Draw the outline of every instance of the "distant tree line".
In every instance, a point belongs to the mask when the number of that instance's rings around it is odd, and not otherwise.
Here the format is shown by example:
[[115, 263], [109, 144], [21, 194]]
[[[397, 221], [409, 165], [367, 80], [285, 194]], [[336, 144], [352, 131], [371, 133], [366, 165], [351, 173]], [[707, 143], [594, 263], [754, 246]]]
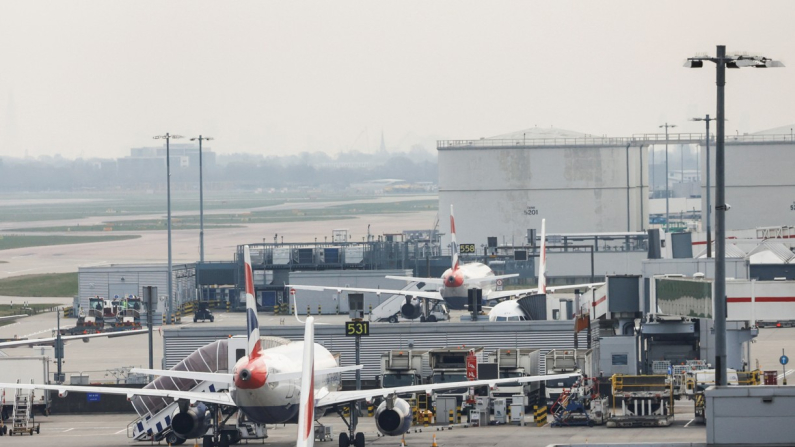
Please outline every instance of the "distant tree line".
[[[204, 167], [204, 184], [206, 189], [270, 189], [310, 187], [344, 191], [352, 184], [381, 179], [400, 179], [410, 182], [438, 182], [438, 168], [435, 153], [413, 151], [409, 153], [392, 153], [364, 154], [356, 152], [343, 153], [334, 158], [322, 153], [306, 153], [281, 157], [266, 157], [248, 154], [217, 155], [217, 164]], [[166, 166], [153, 168], [121, 169], [115, 159], [79, 159], [71, 160], [56, 156], [23, 159], [8, 157], [0, 158], [0, 192], [31, 191], [53, 191], [166, 189]], [[198, 189], [198, 165], [182, 168], [172, 163], [172, 189]]]

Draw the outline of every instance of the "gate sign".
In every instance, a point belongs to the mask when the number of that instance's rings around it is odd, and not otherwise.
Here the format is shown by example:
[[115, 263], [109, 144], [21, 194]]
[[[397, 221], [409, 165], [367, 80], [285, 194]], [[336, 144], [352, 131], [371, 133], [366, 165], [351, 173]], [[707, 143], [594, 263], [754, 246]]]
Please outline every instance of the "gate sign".
[[466, 374], [467, 380], [472, 381], [477, 380], [477, 357], [473, 354], [469, 354], [466, 358]]
[[788, 362], [788, 357], [786, 355], [782, 355], [780, 358], [780, 361], [781, 365], [786, 365]]

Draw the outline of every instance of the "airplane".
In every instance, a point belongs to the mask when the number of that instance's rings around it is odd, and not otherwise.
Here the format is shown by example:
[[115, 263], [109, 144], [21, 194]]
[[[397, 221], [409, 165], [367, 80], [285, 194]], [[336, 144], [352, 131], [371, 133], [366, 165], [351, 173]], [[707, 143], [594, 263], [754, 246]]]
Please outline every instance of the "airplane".
[[296, 447], [311, 447], [314, 443], [313, 422], [330, 410], [336, 411], [349, 428], [339, 435], [339, 446], [365, 447], [365, 435], [357, 431], [355, 420], [346, 421], [340, 408], [362, 401], [369, 401], [378, 396], [385, 398], [375, 412], [376, 428], [385, 435], [399, 436], [407, 432], [412, 424], [412, 412], [409, 403], [397, 396], [401, 394], [467, 387], [494, 386], [503, 383], [520, 383], [568, 378], [579, 374], [567, 374], [467, 381], [362, 390], [340, 391], [340, 372], [361, 369], [362, 365], [339, 367], [331, 353], [321, 345], [314, 343], [314, 317], [306, 317], [304, 340], [262, 350], [256, 307], [249, 247], [244, 246], [247, 335], [247, 353], [238, 360], [231, 374], [168, 370], [131, 369], [131, 372], [227, 384], [229, 391], [203, 392], [140, 388], [110, 388], [87, 386], [0, 383], [0, 388], [35, 389], [55, 390], [62, 397], [71, 392], [98, 393], [126, 395], [129, 400], [134, 396], [149, 396], [177, 400], [181, 409], [172, 419], [171, 428], [182, 440], [203, 437], [203, 447], [228, 446], [229, 440], [218, 435], [204, 436], [215, 411], [210, 411], [206, 408], [232, 407], [241, 410], [251, 421], [263, 424], [297, 422]]
[[438, 278], [423, 278], [407, 276], [386, 276], [386, 278], [414, 282], [423, 282], [441, 287], [439, 292], [451, 309], [464, 309], [468, 301], [468, 289], [475, 288], [482, 288], [484, 296], [491, 294], [498, 279], [517, 277], [519, 274], [495, 275], [491, 268], [481, 262], [475, 262], [464, 264], [459, 264], [459, 249], [456, 239], [455, 221], [453, 210], [453, 204], [450, 208], [451, 243], [452, 265]]
[[[604, 283], [583, 284], [548, 287], [546, 283], [546, 250], [545, 219], [542, 219], [540, 257], [539, 265], [538, 286], [534, 288], [497, 291], [493, 289], [497, 279], [515, 277], [519, 274], [495, 275], [491, 268], [482, 263], [476, 262], [460, 265], [458, 261], [458, 246], [456, 240], [455, 223], [453, 213], [453, 206], [451, 207], [452, 267], [444, 272], [441, 278], [424, 278], [397, 276], [387, 276], [387, 278], [409, 281], [420, 281], [428, 283], [441, 285], [440, 293], [445, 299], [451, 308], [463, 309], [468, 307], [468, 288], [477, 287], [483, 289], [483, 299], [487, 301], [506, 299], [510, 297], [532, 294], [543, 294], [560, 290], [594, 287]], [[506, 305], [502, 307], [506, 310], [513, 305]]]
[[538, 282], [538, 287], [529, 289], [525, 289], [509, 290], [490, 294], [487, 299], [491, 300], [508, 298], [512, 296], [519, 297], [518, 299], [509, 299], [499, 302], [488, 310], [489, 321], [523, 321], [533, 319], [524, 304], [528, 302], [538, 295], [547, 295], [548, 292], [553, 292], [561, 290], [580, 289], [588, 290], [594, 288], [604, 285], [604, 282], [548, 287], [546, 283], [546, 244], [545, 219], [542, 219], [540, 256]]

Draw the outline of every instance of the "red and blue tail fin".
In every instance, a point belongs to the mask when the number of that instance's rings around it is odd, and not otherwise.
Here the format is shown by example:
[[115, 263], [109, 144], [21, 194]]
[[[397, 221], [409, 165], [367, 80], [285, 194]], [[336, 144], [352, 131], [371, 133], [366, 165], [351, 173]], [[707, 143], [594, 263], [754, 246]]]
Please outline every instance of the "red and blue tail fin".
[[545, 219], [542, 219], [541, 232], [541, 237], [540, 258], [538, 278], [538, 294], [547, 294], [546, 283], [546, 240], [545, 223]]
[[450, 212], [451, 241], [451, 246], [452, 272], [454, 272], [458, 269], [459, 263], [459, 252], [457, 243], [456, 238], [456, 233], [454, 216], [453, 211], [453, 206], [451, 203]]
[[300, 401], [298, 425], [297, 447], [312, 447], [314, 440], [314, 412], [315, 408], [314, 389], [314, 378], [315, 374], [314, 363], [314, 317], [308, 316], [305, 322], [305, 331], [303, 351], [302, 374], [300, 392]]
[[245, 294], [246, 310], [247, 318], [248, 354], [249, 358], [257, 358], [260, 354], [261, 348], [261, 344], [259, 326], [257, 315], [257, 306], [254, 294], [253, 273], [250, 254], [250, 250], [248, 245], [244, 246]]

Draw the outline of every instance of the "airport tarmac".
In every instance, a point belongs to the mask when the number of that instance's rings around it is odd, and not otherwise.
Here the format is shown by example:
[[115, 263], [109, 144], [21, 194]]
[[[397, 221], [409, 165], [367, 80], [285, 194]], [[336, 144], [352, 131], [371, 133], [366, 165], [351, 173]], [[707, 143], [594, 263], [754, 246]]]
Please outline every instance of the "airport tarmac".
[[[167, 231], [130, 232], [114, 231], [112, 232], [82, 232], [78, 235], [116, 235], [139, 234], [141, 238], [105, 242], [20, 248], [0, 251], [0, 271], [0, 278], [29, 274], [76, 272], [78, 267], [103, 266], [114, 264], [136, 264], [167, 263]], [[205, 260], [210, 261], [232, 261], [237, 246], [245, 243], [272, 242], [275, 234], [279, 234], [279, 241], [290, 242], [307, 242], [322, 239], [324, 235], [331, 237], [331, 229], [347, 229], [353, 242], [367, 235], [369, 227], [370, 234], [398, 233], [408, 229], [432, 228], [437, 215], [436, 210], [387, 214], [367, 214], [348, 219], [251, 224], [243, 227], [205, 229]], [[174, 230], [172, 234], [172, 257], [175, 264], [196, 262], [199, 258], [199, 230]], [[351, 203], [387, 202], [434, 199], [432, 195], [388, 197], [369, 200], [357, 201], [290, 203], [262, 209], [292, 209], [319, 208]], [[77, 221], [46, 221], [47, 226], [81, 222], [87, 224], [117, 219], [109, 217], [91, 217]], [[16, 222], [3, 224], [3, 228], [24, 228], [45, 225], [41, 222]], [[30, 234], [62, 234], [75, 235], [76, 233], [36, 233]], [[138, 219], [146, 216], [137, 215], [128, 217]], [[25, 234], [16, 230], [13, 234]]]
[[[86, 342], [70, 342], [65, 347], [66, 361], [62, 369], [68, 374], [86, 374], [92, 381], [115, 382], [117, 376], [107, 372], [129, 367], [148, 367], [148, 338], [146, 334], [111, 339], [99, 338]], [[778, 361], [783, 349], [788, 353], [795, 352], [795, 328], [762, 328], [751, 348], [751, 363], [754, 368], [777, 371], [781, 379], [785, 373], [790, 383], [795, 379], [795, 366], [783, 369]], [[215, 310], [215, 322], [193, 322], [187, 317], [182, 324], [154, 327], [153, 334], [154, 366], [158, 367], [163, 354], [162, 331], [175, 330], [184, 327], [245, 327], [245, 314], [241, 312], [230, 312]], [[15, 337], [38, 338], [55, 336], [56, 318], [54, 313], [48, 312], [21, 319], [16, 322], [0, 327], [0, 338], [7, 339]], [[269, 312], [260, 312], [259, 318], [263, 336], [268, 334], [267, 326], [293, 325], [300, 324], [292, 315], [275, 315]], [[316, 323], [341, 325], [350, 318], [346, 315], [316, 315]], [[4, 350], [7, 356], [41, 355], [41, 348], [20, 347]], [[460, 322], [462, 316], [468, 315], [466, 311], [455, 310], [451, 312], [451, 322]], [[74, 326], [76, 320], [72, 318], [61, 318], [62, 327]], [[423, 323], [416, 321], [396, 324], [430, 324], [443, 325], [449, 322]], [[51, 300], [44, 298], [31, 298], [30, 300]], [[299, 315], [303, 321], [305, 315]]]
[[[438, 446], [516, 446], [541, 447], [553, 444], [581, 444], [658, 442], [705, 443], [706, 433], [704, 427], [689, 422], [693, 415], [691, 401], [677, 402], [677, 419], [671, 427], [651, 428], [607, 428], [603, 426], [589, 427], [537, 427], [529, 423], [524, 427], [509, 425], [465, 428], [457, 427], [451, 430], [436, 431], [435, 427], [426, 427], [416, 434], [414, 427], [405, 437], [407, 447], [430, 447], [435, 433]], [[41, 424], [41, 434], [0, 438], [0, 445], [9, 446], [56, 445], [60, 447], [109, 447], [151, 444], [136, 442], [127, 437], [128, 424], [132, 421], [133, 415], [102, 415], [85, 416], [63, 415], [36, 418]], [[295, 447], [296, 425], [269, 426], [268, 439], [261, 444], [276, 447]], [[401, 437], [378, 437], [373, 418], [362, 417], [358, 429], [366, 434], [367, 445], [397, 447], [401, 442]], [[319, 442], [315, 445], [337, 445], [337, 435], [346, 427], [338, 416], [328, 416], [320, 419], [322, 423], [332, 427], [333, 438], [332, 442]], [[192, 440], [183, 445], [193, 446]], [[262, 441], [253, 441], [258, 445]]]

